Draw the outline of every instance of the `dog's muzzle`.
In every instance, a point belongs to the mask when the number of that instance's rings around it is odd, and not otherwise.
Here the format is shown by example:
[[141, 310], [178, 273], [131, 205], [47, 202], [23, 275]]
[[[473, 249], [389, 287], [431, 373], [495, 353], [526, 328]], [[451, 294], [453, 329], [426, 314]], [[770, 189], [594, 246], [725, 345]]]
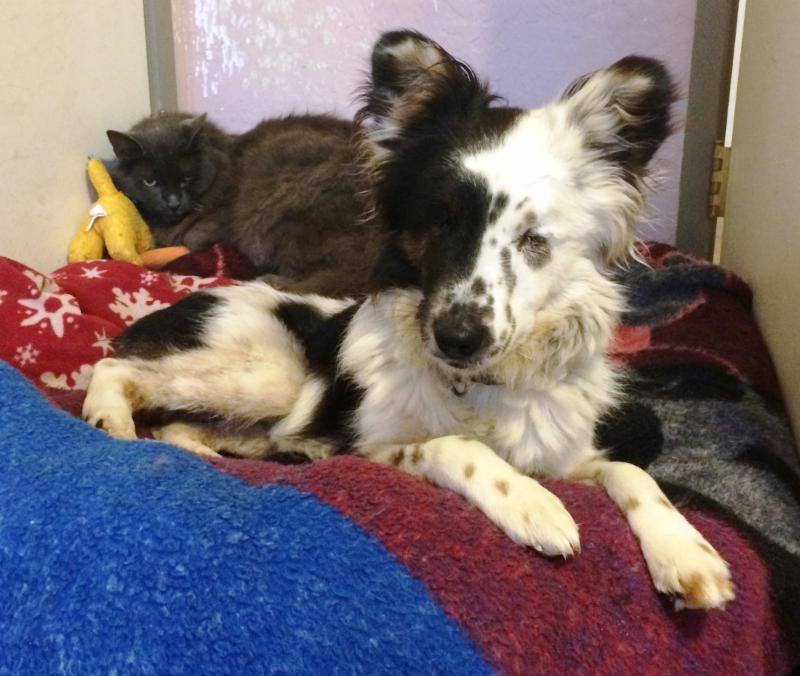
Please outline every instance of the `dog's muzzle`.
[[491, 333], [480, 317], [469, 311], [465, 305], [453, 305], [434, 319], [432, 327], [434, 340], [441, 357], [450, 365], [459, 368], [465, 368], [480, 360], [492, 341]]

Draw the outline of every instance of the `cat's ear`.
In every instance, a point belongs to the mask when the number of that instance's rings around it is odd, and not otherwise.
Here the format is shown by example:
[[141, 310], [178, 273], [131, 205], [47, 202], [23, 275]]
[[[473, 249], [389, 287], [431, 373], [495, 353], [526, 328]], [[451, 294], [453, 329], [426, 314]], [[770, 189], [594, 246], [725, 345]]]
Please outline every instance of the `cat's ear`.
[[666, 68], [659, 60], [633, 55], [624, 58], [608, 67], [583, 76], [572, 83], [563, 94], [562, 100], [567, 109], [570, 121], [583, 129], [588, 147], [598, 150], [604, 158], [618, 164], [632, 182], [645, 174], [647, 165], [656, 151], [671, 132], [670, 119], [670, 108], [676, 97], [675, 87]]
[[113, 148], [115, 154], [118, 159], [123, 161], [137, 159], [143, 156], [144, 152], [143, 147], [135, 137], [129, 134], [112, 130], [107, 130], [106, 134]]
[[183, 126], [188, 130], [186, 146], [187, 150], [192, 150], [196, 149], [200, 139], [201, 133], [207, 121], [207, 114], [203, 113], [203, 114], [182, 121], [181, 124]]
[[371, 59], [371, 75], [364, 88], [364, 105], [358, 114], [367, 161], [376, 169], [391, 157], [402, 143], [437, 134], [435, 130], [456, 123], [458, 118], [468, 115], [475, 104], [482, 105], [490, 100], [486, 88], [468, 66], [456, 59], [431, 39], [415, 31], [406, 30], [384, 33], [374, 46]]

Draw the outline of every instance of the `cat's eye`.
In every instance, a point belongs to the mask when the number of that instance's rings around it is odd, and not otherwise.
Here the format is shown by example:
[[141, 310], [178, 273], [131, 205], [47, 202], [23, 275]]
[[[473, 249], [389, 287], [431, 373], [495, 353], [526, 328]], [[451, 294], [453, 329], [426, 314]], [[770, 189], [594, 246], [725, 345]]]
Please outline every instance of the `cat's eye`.
[[183, 185], [186, 185], [190, 183], [192, 181], [192, 177], [190, 176], [184, 176], [181, 181], [182, 186]]
[[547, 238], [533, 230], [529, 229], [521, 235], [517, 241], [517, 248], [530, 260], [534, 262], [540, 262], [544, 260], [549, 256], [550, 250], [550, 246]]
[[143, 182], [146, 187], [154, 187], [157, 183], [158, 182], [154, 179], [143, 179]]

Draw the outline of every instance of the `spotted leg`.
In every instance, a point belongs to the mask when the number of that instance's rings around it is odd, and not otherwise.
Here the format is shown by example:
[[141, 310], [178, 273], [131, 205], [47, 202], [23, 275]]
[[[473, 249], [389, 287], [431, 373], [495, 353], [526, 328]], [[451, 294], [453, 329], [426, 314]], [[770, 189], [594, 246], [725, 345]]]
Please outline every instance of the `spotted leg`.
[[579, 536], [576, 524], [559, 499], [531, 477], [521, 474], [483, 443], [462, 436], [447, 436], [416, 444], [379, 444], [363, 447], [360, 452], [374, 461], [394, 466], [411, 474], [428, 480], [436, 485], [454, 490], [475, 505], [513, 540], [521, 545], [530, 546], [547, 555], [569, 556], [579, 551]]

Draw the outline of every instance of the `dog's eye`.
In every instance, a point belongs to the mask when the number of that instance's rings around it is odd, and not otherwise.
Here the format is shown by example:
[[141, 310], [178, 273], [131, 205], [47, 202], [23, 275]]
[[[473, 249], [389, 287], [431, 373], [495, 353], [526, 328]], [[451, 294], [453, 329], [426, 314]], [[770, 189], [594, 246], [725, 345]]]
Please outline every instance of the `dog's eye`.
[[157, 182], [155, 179], [144, 179], [143, 182], [146, 187], [152, 187], [156, 186]]
[[531, 230], [528, 230], [521, 235], [517, 242], [517, 247], [527, 258], [533, 262], [542, 262], [549, 254], [550, 250], [549, 243], [546, 237]]

